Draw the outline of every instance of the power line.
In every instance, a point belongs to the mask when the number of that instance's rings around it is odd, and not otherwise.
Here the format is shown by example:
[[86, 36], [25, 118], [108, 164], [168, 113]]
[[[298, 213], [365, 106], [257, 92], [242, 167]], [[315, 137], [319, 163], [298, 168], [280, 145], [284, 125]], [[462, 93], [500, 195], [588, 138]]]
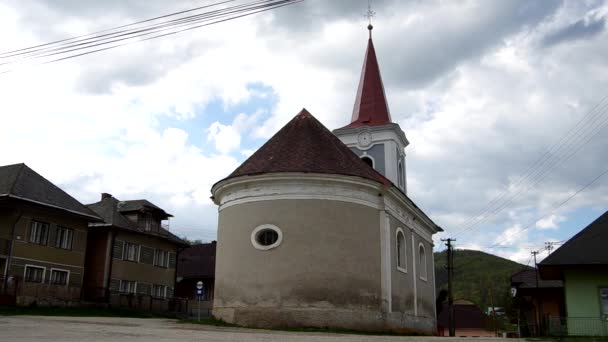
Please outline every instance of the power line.
[[[115, 48], [122, 46], [175, 34], [263, 12], [298, 3], [305, 0], [260, 0], [189, 16], [149, 25], [95, 36], [87, 35], [65, 39], [51, 43], [43, 44], [35, 47], [46, 46], [42, 48], [26, 48], [3, 53], [7, 56], [0, 56], [0, 61], [3, 57], [10, 60], [0, 64], [22, 63], [29, 60], [58, 56], [59, 58], [52, 59], [39, 64], [46, 64]], [[171, 14], [118, 27], [122, 28], [174, 15]], [[230, 1], [225, 1], [202, 7], [216, 6]], [[115, 28], [97, 32], [109, 32], [117, 29]], [[182, 13], [192, 11], [188, 10], [176, 13]], [[12, 70], [6, 70], [0, 73], [10, 72]], [[100, 48], [92, 50], [91, 49], [99, 46]], [[106, 45], [111, 46], [100, 47]]]
[[[556, 212], [556, 211], [567, 203], [580, 193], [586, 189], [597, 181], [602, 177], [608, 173], [608, 169], [604, 171], [592, 180], [579, 189], [565, 200], [560, 203], [559, 205], [555, 206], [551, 212], [543, 215], [534, 220], [529, 223], [524, 227], [513, 234], [517, 235], [528, 229], [539, 220], [548, 215]], [[500, 241], [490, 247], [501, 246]]]
[[[543, 154], [540, 159], [533, 163], [519, 180], [515, 182], [514, 187], [517, 191], [509, 196], [509, 188], [496, 197], [479, 212], [467, 220], [453, 236], [457, 236], [468, 230], [472, 229], [479, 224], [488, 220], [510, 204], [516, 197], [540, 182], [553, 170], [562, 163], [569, 159], [601, 131], [608, 123], [608, 118], [606, 109], [608, 108], [607, 96], [606, 96], [597, 104], [566, 133], [567, 134]], [[560, 150], [565, 153], [561, 156], [559, 154]], [[529, 181], [527, 185], [523, 183]]]

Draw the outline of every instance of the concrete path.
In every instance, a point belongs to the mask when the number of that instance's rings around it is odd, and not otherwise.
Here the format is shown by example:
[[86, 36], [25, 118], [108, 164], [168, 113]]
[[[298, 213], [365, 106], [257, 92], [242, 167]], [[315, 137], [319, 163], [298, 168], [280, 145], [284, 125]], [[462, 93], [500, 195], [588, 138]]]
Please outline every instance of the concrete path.
[[164, 319], [104, 318], [84, 317], [4, 316], [0, 316], [0, 341], [13, 341], [18, 342], [31, 341], [100, 342], [133, 341], [227, 341], [312, 342], [341, 341], [345, 342], [382, 341], [483, 341], [501, 342], [506, 341], [519, 341], [514, 339], [480, 338], [410, 337], [356, 335], [288, 332], [218, 327], [180, 323], [174, 320]]

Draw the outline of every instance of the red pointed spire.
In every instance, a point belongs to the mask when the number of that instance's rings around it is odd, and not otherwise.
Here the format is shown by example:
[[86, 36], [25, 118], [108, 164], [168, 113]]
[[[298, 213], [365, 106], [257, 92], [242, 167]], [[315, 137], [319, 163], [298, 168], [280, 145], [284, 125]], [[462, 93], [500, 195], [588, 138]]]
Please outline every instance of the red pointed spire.
[[368, 28], [370, 32], [370, 36], [362, 71], [351, 121], [351, 123], [344, 128], [349, 128], [363, 126], [373, 126], [384, 125], [392, 122], [391, 119], [383, 84], [376, 55], [371, 35], [371, 24]]

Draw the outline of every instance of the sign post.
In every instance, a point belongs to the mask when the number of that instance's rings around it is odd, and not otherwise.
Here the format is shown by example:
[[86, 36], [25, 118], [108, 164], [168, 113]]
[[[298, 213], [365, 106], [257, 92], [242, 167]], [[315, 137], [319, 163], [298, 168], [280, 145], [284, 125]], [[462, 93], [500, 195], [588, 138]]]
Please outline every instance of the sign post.
[[200, 304], [203, 292], [203, 283], [202, 281], [198, 281], [196, 285], [197, 291], [196, 289], [197, 294], [198, 308], [198, 320], [200, 323]]

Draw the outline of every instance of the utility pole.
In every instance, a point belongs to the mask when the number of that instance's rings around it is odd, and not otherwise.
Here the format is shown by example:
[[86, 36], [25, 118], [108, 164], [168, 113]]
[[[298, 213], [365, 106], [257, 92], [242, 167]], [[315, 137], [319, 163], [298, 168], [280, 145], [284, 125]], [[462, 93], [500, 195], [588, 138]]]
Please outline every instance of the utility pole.
[[537, 251], [533, 251], [531, 252], [534, 258], [535, 271], [536, 281], [536, 294], [535, 298], [537, 303], [537, 313], [536, 317], [537, 319], [538, 335], [540, 336], [542, 329], [542, 302], [540, 298], [539, 285], [539, 275], [537, 261], [536, 255], [540, 253]]
[[551, 253], [554, 247], [554, 242], [545, 242], [545, 248], [548, 252], [548, 254], [552, 254]]
[[449, 336], [454, 338], [455, 334], [455, 320], [453, 302], [452, 286], [453, 280], [453, 255], [452, 242], [457, 241], [454, 239], [449, 238], [441, 240], [446, 242], [447, 250], [447, 259], [448, 281], [448, 302], [449, 324]]

